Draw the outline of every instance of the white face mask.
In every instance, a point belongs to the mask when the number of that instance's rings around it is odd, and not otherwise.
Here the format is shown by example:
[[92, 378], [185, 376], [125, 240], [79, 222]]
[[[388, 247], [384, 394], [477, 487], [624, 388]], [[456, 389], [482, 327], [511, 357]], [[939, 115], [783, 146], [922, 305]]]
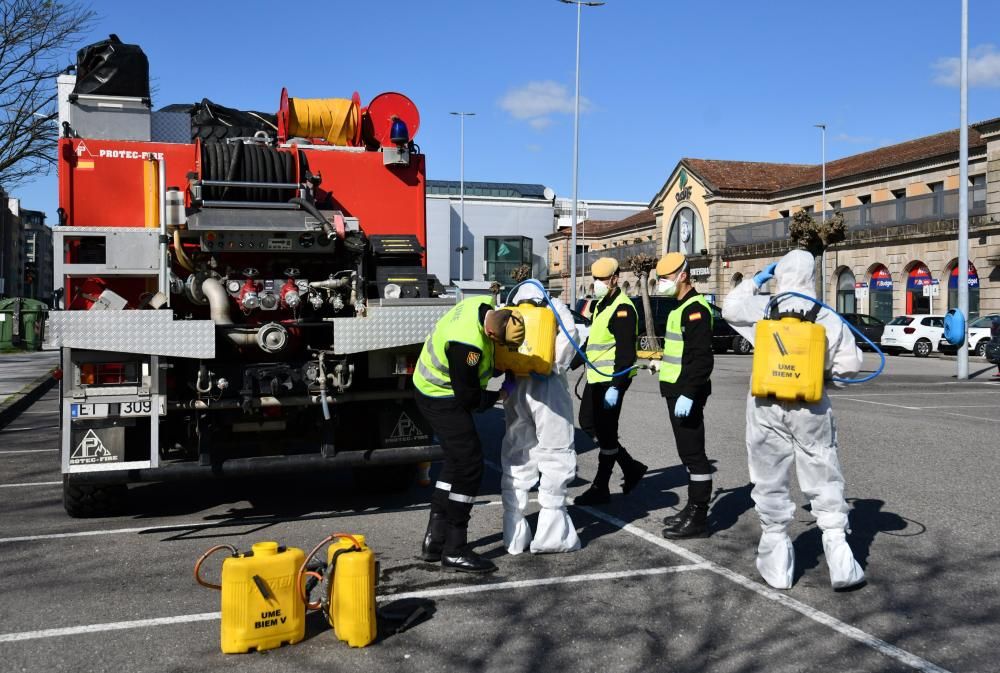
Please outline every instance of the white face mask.
[[658, 294], [669, 297], [676, 297], [678, 289], [675, 281], [669, 278], [660, 278], [657, 283], [657, 288]]
[[594, 294], [597, 299], [603, 299], [609, 292], [609, 285], [605, 281], [599, 280], [595, 280], [594, 285]]

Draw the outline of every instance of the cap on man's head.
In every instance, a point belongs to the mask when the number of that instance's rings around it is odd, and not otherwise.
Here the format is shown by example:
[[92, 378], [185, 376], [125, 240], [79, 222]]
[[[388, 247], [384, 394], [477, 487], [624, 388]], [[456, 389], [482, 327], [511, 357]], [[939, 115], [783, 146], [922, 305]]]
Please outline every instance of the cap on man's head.
[[662, 257], [658, 262], [655, 269], [657, 276], [662, 277], [675, 273], [684, 268], [687, 263], [687, 259], [684, 254], [677, 252], [670, 252]]
[[616, 274], [619, 269], [619, 264], [616, 259], [608, 257], [602, 257], [593, 262], [591, 269], [591, 275], [595, 278], [608, 278]]
[[496, 335], [494, 339], [510, 346], [520, 347], [525, 338], [525, 326], [524, 319], [521, 313], [515, 309], [501, 309], [492, 311], [487, 317], [484, 325], [492, 335]]

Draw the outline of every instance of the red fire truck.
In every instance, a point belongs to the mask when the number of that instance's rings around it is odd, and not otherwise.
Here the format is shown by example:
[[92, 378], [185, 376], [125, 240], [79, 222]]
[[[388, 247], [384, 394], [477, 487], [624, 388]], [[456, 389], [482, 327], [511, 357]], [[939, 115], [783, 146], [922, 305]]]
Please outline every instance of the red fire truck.
[[72, 516], [107, 514], [121, 506], [129, 483], [354, 468], [391, 482], [407, 477], [416, 463], [440, 458], [440, 450], [413, 403], [411, 373], [422, 343], [438, 318], [454, 303], [426, 271], [425, 158], [413, 140], [419, 125], [418, 109], [404, 95], [385, 92], [363, 106], [357, 93], [351, 99], [294, 99], [282, 90], [276, 114], [244, 113], [204, 102], [151, 111], [143, 52], [113, 39], [81, 50], [76, 73], [59, 77], [61, 137], [58, 148], [59, 222], [55, 230], [55, 277], [64, 310], [51, 312], [46, 347], [61, 350], [61, 448], [65, 509]]

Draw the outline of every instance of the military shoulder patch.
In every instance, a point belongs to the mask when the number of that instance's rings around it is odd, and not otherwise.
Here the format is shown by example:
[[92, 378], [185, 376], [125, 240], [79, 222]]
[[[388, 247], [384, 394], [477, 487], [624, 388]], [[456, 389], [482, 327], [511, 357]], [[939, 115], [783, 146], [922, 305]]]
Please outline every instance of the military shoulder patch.
[[688, 315], [688, 320], [691, 321], [701, 320], [702, 318], [702, 312], [700, 311], [696, 311], [698, 312], [693, 312]]
[[628, 317], [628, 313], [627, 309], [621, 309], [616, 312], [616, 317]]
[[466, 360], [467, 366], [473, 367], [477, 366], [480, 361], [481, 357], [481, 352], [470, 352], [467, 356]]

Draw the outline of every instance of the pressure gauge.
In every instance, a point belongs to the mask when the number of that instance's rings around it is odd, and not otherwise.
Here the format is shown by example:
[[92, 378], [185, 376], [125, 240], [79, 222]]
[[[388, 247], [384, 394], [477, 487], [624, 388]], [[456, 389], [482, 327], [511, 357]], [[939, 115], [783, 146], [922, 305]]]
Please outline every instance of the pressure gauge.
[[307, 293], [310, 287], [308, 279], [297, 279], [295, 284], [300, 293]]
[[227, 291], [232, 294], [236, 294], [240, 292], [242, 285], [239, 281], [234, 279], [227, 282]]

